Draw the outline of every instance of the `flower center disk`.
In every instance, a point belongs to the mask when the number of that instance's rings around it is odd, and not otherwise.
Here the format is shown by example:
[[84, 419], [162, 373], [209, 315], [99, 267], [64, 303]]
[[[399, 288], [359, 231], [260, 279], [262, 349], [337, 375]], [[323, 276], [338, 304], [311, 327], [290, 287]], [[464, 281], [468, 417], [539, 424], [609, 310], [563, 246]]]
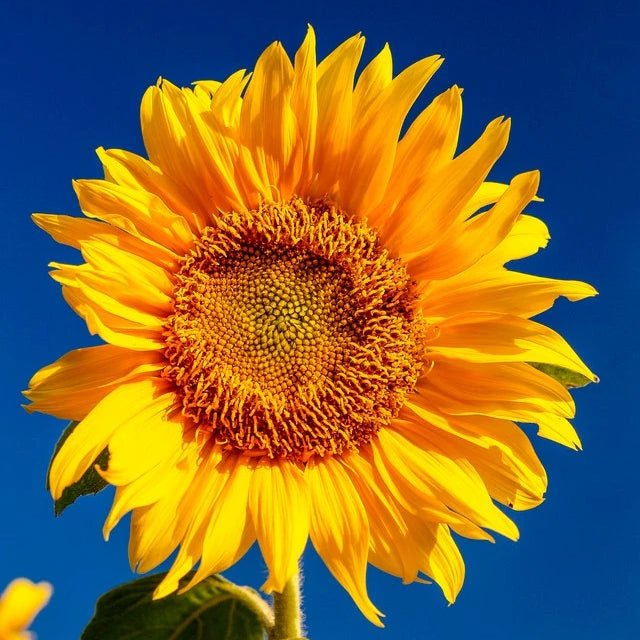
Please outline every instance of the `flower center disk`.
[[182, 403], [182, 411], [198, 431], [223, 446], [260, 455], [306, 460], [312, 455], [338, 454], [365, 444], [399, 412], [407, 394], [413, 390], [424, 356], [425, 322], [415, 308], [416, 290], [403, 265], [380, 246], [375, 232], [362, 223], [351, 221], [335, 208], [321, 202], [311, 204], [295, 198], [287, 203], [263, 205], [256, 211], [223, 214], [213, 227], [207, 227], [188, 255], [182, 258], [176, 280], [173, 312], [167, 321], [164, 377], [173, 381]]

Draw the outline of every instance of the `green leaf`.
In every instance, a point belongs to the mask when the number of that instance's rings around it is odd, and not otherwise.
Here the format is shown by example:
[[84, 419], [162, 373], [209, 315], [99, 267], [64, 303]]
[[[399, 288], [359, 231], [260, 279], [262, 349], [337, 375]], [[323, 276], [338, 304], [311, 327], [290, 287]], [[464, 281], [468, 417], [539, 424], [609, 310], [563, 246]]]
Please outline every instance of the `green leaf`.
[[[229, 582], [219, 576], [211, 576], [181, 595], [171, 595], [156, 601], [152, 601], [152, 592], [166, 574], [162, 573], [150, 576], [122, 585], [104, 595], [98, 600], [95, 614], [81, 636], [82, 640], [264, 640], [267, 604], [253, 591]], [[264, 611], [260, 612], [260, 606], [264, 606]]]
[[528, 363], [532, 366], [549, 376], [553, 378], [567, 388], [577, 388], [585, 386], [590, 383], [599, 381], [597, 377], [595, 379], [591, 379], [581, 374], [565, 368], [553, 365], [540, 363]]
[[[105, 488], [108, 484], [95, 470], [94, 465], [97, 464], [102, 468], [106, 468], [109, 457], [108, 449], [106, 447], [98, 456], [89, 468], [77, 482], [65, 489], [59, 499], [54, 502], [54, 512], [57, 517], [69, 506], [75, 502], [80, 496], [95, 494]], [[46, 488], [49, 489], [49, 476], [53, 460], [63, 444], [77, 426], [78, 422], [70, 422], [64, 431], [56, 444], [52, 458], [47, 471]]]

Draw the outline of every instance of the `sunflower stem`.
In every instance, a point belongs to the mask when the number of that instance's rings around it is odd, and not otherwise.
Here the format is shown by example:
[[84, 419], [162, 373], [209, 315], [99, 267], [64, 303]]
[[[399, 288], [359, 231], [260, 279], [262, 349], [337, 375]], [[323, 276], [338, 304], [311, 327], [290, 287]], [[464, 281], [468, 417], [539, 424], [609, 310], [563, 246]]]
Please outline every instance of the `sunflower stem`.
[[281, 593], [274, 592], [273, 597], [273, 607], [275, 620], [274, 625], [270, 631], [269, 636], [269, 640], [303, 640], [302, 635], [302, 625], [301, 592], [300, 586], [301, 582], [301, 572], [299, 569], [289, 580]]

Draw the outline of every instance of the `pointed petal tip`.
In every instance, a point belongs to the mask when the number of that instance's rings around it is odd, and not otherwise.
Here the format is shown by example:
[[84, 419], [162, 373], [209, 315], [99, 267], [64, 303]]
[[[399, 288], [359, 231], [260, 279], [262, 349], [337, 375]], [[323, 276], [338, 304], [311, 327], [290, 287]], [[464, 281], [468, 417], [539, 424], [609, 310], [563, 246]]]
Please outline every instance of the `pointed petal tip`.
[[443, 594], [447, 602], [447, 606], [450, 607], [454, 605], [461, 590], [462, 584], [457, 585], [451, 589], [443, 589]]
[[50, 494], [54, 502], [58, 501], [61, 497], [65, 487], [60, 488], [59, 484], [54, 485], [50, 475], [49, 480], [50, 490]]
[[184, 587], [178, 588], [176, 586], [177, 592], [176, 590], [177, 595], [181, 595], [188, 591], [199, 583], [205, 579], [206, 575], [198, 575], [200, 571], [197, 571], [188, 583], [183, 586]]
[[521, 173], [515, 176], [511, 181], [510, 186], [516, 186], [526, 191], [532, 192], [530, 198], [533, 199], [540, 183], [540, 171], [536, 169]]
[[281, 588], [277, 589], [274, 581], [270, 575], [265, 582], [260, 586], [260, 590], [269, 595], [271, 595], [274, 591], [280, 593], [281, 593], [284, 587], [282, 585], [276, 585]]
[[375, 626], [379, 628], [384, 628], [385, 626], [381, 619], [385, 617], [385, 614], [378, 610], [374, 605], [370, 603], [372, 605], [365, 610], [361, 608], [362, 612], [369, 621]]
[[510, 540], [514, 542], [518, 541], [520, 537], [520, 533], [516, 524], [503, 512], [496, 507], [496, 511], [497, 509], [503, 517], [499, 519], [502, 521], [495, 525], [499, 524], [498, 528], [494, 528], [494, 525], [489, 525], [493, 530]]
[[274, 571], [270, 571], [264, 583], [260, 586], [260, 590], [267, 594], [271, 594], [275, 592], [279, 593], [283, 592], [291, 576], [282, 574], [279, 577]]
[[384, 625], [381, 619], [387, 616], [375, 606], [369, 597], [367, 593], [361, 594], [356, 594], [349, 590], [347, 590], [362, 613], [371, 623], [380, 628], [384, 628]]
[[[174, 593], [181, 594], [188, 590], [193, 584], [193, 580], [187, 585], [179, 590], [180, 582], [189, 569], [188, 567], [185, 571], [184, 563], [176, 569], [176, 564], [174, 561], [174, 564], [156, 588], [153, 593], [152, 599], [155, 600], [161, 599]], [[141, 566], [145, 563], [141, 562], [140, 565], [140, 570], [145, 569]]]
[[163, 598], [175, 592], [177, 588], [177, 582], [171, 581], [168, 584], [166, 578], [157, 586], [152, 595], [152, 600], [158, 600]]
[[316, 41], [316, 36], [315, 31], [313, 27], [310, 23], [307, 23], [307, 29], [305, 35], [297, 53], [299, 53], [305, 50], [305, 48], [309, 48], [315, 51]]

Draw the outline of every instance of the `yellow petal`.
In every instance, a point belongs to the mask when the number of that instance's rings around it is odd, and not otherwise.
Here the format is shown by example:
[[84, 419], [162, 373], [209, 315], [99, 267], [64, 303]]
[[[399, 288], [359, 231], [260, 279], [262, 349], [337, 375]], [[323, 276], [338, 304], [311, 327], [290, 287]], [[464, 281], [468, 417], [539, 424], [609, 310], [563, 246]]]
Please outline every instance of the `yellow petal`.
[[174, 287], [173, 276], [161, 267], [140, 257], [96, 239], [91, 239], [81, 245], [82, 255], [95, 270], [121, 279], [122, 283], [138, 289], [139, 295], [143, 295], [162, 309], [166, 308], [166, 302], [172, 296]]
[[305, 471], [310, 493], [311, 508], [310, 533], [313, 545], [333, 575], [348, 592], [367, 619], [377, 626], [381, 626], [380, 613], [369, 599], [366, 586], [366, 574], [369, 539], [369, 526], [366, 512], [361, 500], [340, 461], [329, 457], [317, 462], [312, 458]]
[[437, 56], [431, 56], [416, 63], [404, 70], [378, 95], [372, 101], [357, 121], [354, 116], [352, 137], [349, 150], [345, 158], [341, 178], [340, 200], [349, 212], [365, 217], [379, 203], [385, 192], [393, 168], [397, 144], [403, 122], [409, 110], [430, 78], [440, 66], [442, 59]]
[[96, 220], [53, 214], [33, 214], [32, 218], [37, 225], [51, 235], [53, 239], [60, 243], [80, 249], [82, 243], [94, 239], [141, 257], [158, 265], [171, 270], [175, 270], [177, 262], [177, 257], [175, 253], [147, 238], [135, 237], [124, 231], [107, 223]]
[[198, 569], [189, 583], [181, 592], [188, 589], [210, 575], [225, 570], [243, 556], [255, 540], [255, 535], [248, 508], [248, 497], [253, 468], [248, 459], [239, 456], [235, 465], [230, 471], [228, 479], [208, 515], [208, 523], [204, 534], [201, 561]]
[[302, 154], [303, 160], [298, 179], [298, 193], [304, 193], [309, 187], [314, 175], [315, 169], [313, 164], [315, 153], [318, 113], [317, 82], [316, 51], [316, 42], [314, 30], [310, 25], [304, 40], [295, 57], [294, 64], [294, 75], [291, 94], [291, 106], [297, 122], [299, 142], [302, 148]]
[[122, 187], [138, 191], [145, 191], [154, 195], [161, 199], [168, 209], [186, 219], [193, 231], [197, 231], [206, 223], [208, 210], [203, 208], [194, 194], [193, 190], [181, 186], [171, 177], [163, 173], [160, 168], [141, 156], [121, 149], [105, 149], [100, 147], [95, 151], [103, 165], [106, 179], [116, 183]]
[[373, 440], [368, 447], [362, 447], [359, 454], [371, 463], [389, 495], [394, 499], [400, 508], [404, 509], [407, 513], [418, 514], [435, 522], [440, 522], [478, 529], [478, 526], [470, 522], [466, 515], [461, 515], [454, 512], [439, 498], [428, 484], [411, 470], [407, 469], [408, 473], [404, 476], [398, 474], [392, 459], [385, 455], [384, 451], [377, 440]]
[[582, 449], [581, 441], [576, 431], [566, 418], [551, 414], [542, 414], [535, 417], [539, 427], [538, 435], [573, 449], [577, 450]]
[[530, 320], [504, 314], [474, 313], [463, 314], [441, 321], [438, 326], [440, 336], [430, 345], [430, 350], [436, 357], [440, 354], [448, 358], [476, 362], [532, 362], [556, 365], [578, 372], [595, 382], [597, 378], [562, 337], [548, 327]]
[[404, 583], [422, 580], [417, 576], [421, 571], [437, 581], [449, 602], [453, 602], [462, 585], [464, 577], [464, 564], [460, 553], [450, 536], [448, 527], [436, 521], [429, 521], [429, 515], [422, 511], [417, 514], [408, 512], [395, 502], [388, 492], [388, 487], [376, 475], [373, 465], [360, 455], [348, 457], [345, 466], [365, 505], [370, 523], [371, 544], [369, 561], [382, 570], [402, 578]]
[[[202, 81], [201, 83], [195, 82], [191, 83], [194, 89], [189, 89], [200, 105], [201, 109], [210, 109], [212, 96], [216, 93], [221, 83], [217, 81]], [[209, 87], [209, 90], [203, 86], [203, 83], [208, 83]]]
[[219, 448], [203, 452], [203, 459], [198, 460], [197, 468], [194, 475], [181, 498], [177, 507], [172, 513], [172, 518], [183, 532], [179, 551], [168, 572], [154, 592], [154, 599], [161, 598], [177, 590], [180, 579], [188, 573], [202, 556], [206, 531], [216, 504], [230, 478], [238, 460], [238, 455], [228, 455], [223, 459]]
[[219, 209], [235, 208], [247, 204], [238, 193], [240, 187], [234, 178], [239, 152], [236, 140], [225, 131], [220, 130], [218, 121], [210, 115], [211, 111], [203, 108], [202, 103], [188, 90], [181, 91], [169, 82], [161, 81], [158, 86], [150, 87], [143, 97], [141, 105], [141, 119], [143, 136], [150, 160], [185, 189], [191, 190], [198, 199], [201, 209], [206, 212], [203, 222], [209, 225], [212, 213]]
[[137, 352], [111, 345], [102, 345], [71, 351], [53, 363], [42, 368], [29, 380], [29, 390], [24, 394], [32, 403], [25, 408], [30, 412], [37, 411], [70, 420], [81, 421], [98, 402], [119, 385], [151, 375], [164, 366], [161, 357], [154, 352]]
[[64, 286], [62, 290], [63, 296], [69, 305], [78, 315], [84, 319], [91, 334], [98, 335], [107, 342], [114, 345], [137, 351], [149, 351], [164, 350], [165, 345], [160, 332], [113, 314], [92, 302], [76, 287]]
[[[474, 195], [470, 198], [460, 214], [461, 219], [468, 219], [475, 213], [486, 206], [496, 203], [500, 199], [507, 189], [508, 185], [500, 183], [484, 181]], [[543, 202], [542, 198], [536, 196], [532, 199], [536, 202]]]
[[223, 83], [213, 80], [202, 80], [191, 83], [195, 87], [194, 92], [200, 89], [207, 94], [208, 98], [207, 106], [210, 106], [211, 100], [220, 89]]
[[465, 459], [460, 457], [453, 459], [439, 447], [435, 439], [425, 434], [422, 447], [417, 447], [404, 437], [392, 430], [384, 429], [378, 433], [379, 446], [383, 455], [393, 467], [396, 481], [405, 483], [410, 482], [416, 487], [422, 486], [434, 492], [436, 496], [458, 513], [466, 516], [481, 526], [489, 528], [511, 539], [518, 539], [518, 530], [512, 521], [508, 518], [494, 505], [484, 484], [473, 467]]
[[[189, 466], [190, 454], [189, 450], [196, 446], [192, 443], [185, 445], [181, 436], [178, 445], [172, 448], [166, 447], [167, 451], [163, 457], [157, 456], [151, 465], [147, 463], [140, 474], [128, 474], [137, 476], [131, 482], [117, 486], [112, 506], [103, 528], [104, 538], [108, 539], [110, 532], [124, 515], [130, 511], [153, 504], [161, 500], [167, 495], [176, 493], [180, 495], [184, 490], [180, 491], [180, 480], [185, 474], [185, 469]], [[110, 443], [110, 454], [109, 467], [114, 457], [114, 439]], [[116, 464], [121, 465], [123, 457], [118, 454]], [[98, 469], [105, 479], [110, 480], [103, 470]], [[134, 463], [139, 470], [142, 466], [137, 460]]]
[[518, 216], [535, 195], [539, 182], [539, 172], [534, 171], [515, 177], [508, 188], [491, 210], [476, 216], [467, 222], [452, 225], [449, 231], [427, 250], [418, 254], [408, 261], [408, 268], [413, 277], [418, 280], [434, 280], [448, 278], [465, 270], [496, 247], [508, 234]]
[[[546, 473], [526, 435], [512, 422], [481, 416], [454, 416], [444, 415], [437, 410], [429, 410], [408, 402], [408, 407], [415, 415], [412, 420], [401, 420], [392, 426], [414, 443], [420, 447], [424, 434], [429, 433], [434, 435], [443, 448], [469, 460], [479, 473], [493, 498], [515, 509], [527, 509], [539, 505], [548, 486]], [[424, 446], [430, 446], [428, 440]]]
[[446, 359], [439, 356], [430, 373], [418, 381], [417, 393], [411, 396], [410, 401], [426, 409], [430, 407], [437, 408], [448, 414], [461, 415], [486, 415], [504, 419], [525, 421], [537, 413], [550, 413], [566, 417], [574, 417], [575, 405], [568, 391], [557, 381], [525, 363], [514, 362], [500, 363], [480, 363]]
[[238, 125], [242, 106], [242, 94], [251, 76], [246, 74], [246, 70], [242, 69], [229, 76], [218, 88], [213, 95], [210, 108], [210, 115], [203, 116], [207, 122], [215, 119], [223, 128], [234, 128]]
[[146, 191], [133, 189], [103, 180], [79, 180], [72, 182], [82, 210], [88, 217], [101, 219], [139, 238], [149, 238], [161, 245], [167, 247], [180, 255], [190, 248], [193, 241], [193, 235], [185, 219], [171, 211], [160, 198]]
[[[175, 105], [164, 94], [161, 88], [163, 82], [159, 81], [159, 86], [149, 87], [142, 98], [140, 109], [140, 116], [143, 139], [150, 161], [161, 169], [164, 174], [169, 176], [184, 188], [190, 188], [198, 204], [198, 210], [209, 211], [209, 205], [203, 197], [208, 191], [204, 187], [206, 183], [202, 176], [202, 169], [194, 165], [190, 159], [185, 144], [186, 133], [184, 124], [180, 122], [176, 112], [177, 107], [184, 109], [184, 105]], [[178, 100], [184, 100], [181, 95]]]
[[265, 50], [256, 63], [255, 69], [243, 100], [240, 122], [240, 135], [244, 145], [251, 150], [253, 162], [265, 185], [276, 185], [283, 200], [288, 200], [292, 195], [291, 169], [290, 164], [296, 140], [296, 123], [290, 106], [293, 78], [293, 67], [281, 43], [275, 42]]
[[364, 45], [364, 38], [357, 34], [344, 42], [318, 64], [317, 75], [318, 115], [314, 166], [318, 176], [312, 195], [320, 197], [325, 194], [332, 192], [340, 176], [343, 158], [348, 148], [351, 134], [352, 109], [354, 78]]
[[371, 104], [379, 95], [392, 81], [392, 57], [389, 45], [386, 42], [379, 54], [372, 59], [370, 63], [366, 66], [358, 78], [353, 95], [353, 103], [352, 108], [354, 121], [359, 122]]
[[460, 218], [466, 204], [477, 191], [492, 167], [504, 150], [508, 140], [510, 121], [499, 118], [489, 124], [480, 138], [469, 148], [451, 162], [445, 164], [431, 177], [406, 195], [382, 230], [382, 234], [388, 247], [402, 255], [425, 249], [435, 242], [448, 228]]
[[157, 380], [146, 379], [119, 386], [101, 400], [84, 419], [76, 426], [71, 434], [65, 441], [51, 463], [49, 479], [52, 496], [57, 500], [65, 488], [79, 480], [109, 442], [115, 432], [127, 423], [140, 424], [168, 411], [175, 401], [172, 393], [162, 394], [164, 385]]
[[[52, 593], [52, 586], [46, 582], [34, 583], [24, 578], [19, 578], [12, 581], [5, 589], [0, 598], [0, 636], [11, 640], [15, 637], [23, 637], [19, 632], [26, 630], [39, 611], [48, 603]], [[31, 634], [24, 634], [25, 638], [31, 637]]]
[[185, 429], [183, 417], [179, 412], [173, 417], [178, 399], [172, 394], [168, 394], [162, 403], [157, 405], [156, 412], [125, 422], [114, 432], [109, 441], [109, 461], [106, 469], [97, 469], [101, 476], [112, 485], [121, 486], [129, 484], [158, 465], [165, 465], [182, 451], [184, 443], [184, 433]]
[[296, 465], [285, 460], [281, 462], [262, 460], [256, 466], [252, 473], [251, 484], [249, 495], [249, 507], [259, 545], [269, 570], [269, 577], [262, 589], [268, 592], [274, 591], [282, 592], [287, 582], [296, 571], [309, 534], [309, 515], [310, 511], [308, 493], [302, 472]]
[[[182, 541], [189, 522], [186, 517], [178, 517], [179, 507], [185, 494], [191, 487], [198, 469], [197, 456], [199, 446], [187, 446], [184, 455], [172, 469], [170, 473], [162, 473], [161, 488], [167, 483], [171, 483], [157, 501], [147, 506], [136, 506], [131, 518], [131, 529], [129, 545], [129, 561], [132, 569], [144, 572], [151, 570], [167, 558]], [[153, 477], [147, 482], [140, 478], [142, 485], [139, 492], [122, 496], [123, 503], [113, 507], [125, 511], [129, 502], [153, 499], [147, 492], [154, 492]], [[111, 517], [114, 525], [121, 513], [114, 513], [105, 524], [106, 531], [112, 523]], [[132, 488], [139, 484], [134, 483]]]
[[521, 215], [518, 219], [505, 239], [492, 251], [479, 261], [478, 265], [487, 268], [503, 265], [512, 260], [524, 258], [534, 254], [541, 248], [546, 247], [550, 238], [547, 226], [540, 220], [530, 215]]
[[483, 265], [476, 263], [476, 267], [447, 280], [432, 281], [425, 286], [421, 305], [426, 314], [431, 318], [442, 318], [470, 311], [478, 311], [516, 315], [529, 318], [550, 308], [558, 297], [562, 296], [571, 301], [577, 301], [598, 294], [591, 285], [579, 281], [548, 278], [496, 268], [489, 270]]
[[53, 279], [69, 288], [75, 289], [77, 294], [91, 306], [130, 322], [142, 329], [158, 332], [164, 325], [165, 318], [169, 315], [171, 308], [171, 299], [160, 290], [152, 286], [141, 277], [136, 279], [135, 274], [106, 270], [96, 271], [90, 264], [72, 265], [49, 263], [55, 270], [49, 273]]
[[409, 521], [412, 536], [420, 540], [426, 549], [422, 559], [421, 571], [433, 579], [441, 588], [446, 599], [451, 603], [455, 601], [464, 581], [465, 575], [465, 567], [463, 558], [457, 546], [452, 537], [448, 525], [425, 522], [414, 516]]
[[375, 227], [383, 227], [385, 222], [392, 218], [397, 207], [401, 206], [408, 194], [412, 194], [422, 185], [426, 185], [432, 180], [432, 176], [445, 164], [452, 160], [456, 148], [462, 111], [461, 90], [456, 85], [433, 100], [414, 121], [398, 144], [393, 169], [384, 198], [368, 215], [369, 223]]
[[238, 168], [238, 146], [236, 140], [221, 128], [209, 109], [202, 109], [201, 103], [189, 89], [180, 90], [170, 83], [164, 82], [162, 88], [163, 99], [170, 102], [174, 108], [180, 107], [180, 119], [190, 134], [184, 141], [189, 164], [199, 172], [202, 183], [202, 193], [206, 195], [207, 210], [208, 214], [205, 218], [205, 224], [210, 225], [216, 211], [241, 210], [249, 203], [236, 176]]
[[76, 272], [76, 283], [78, 288], [89, 300], [113, 314], [130, 320], [151, 329], [161, 329], [165, 323], [172, 310], [172, 299], [160, 290], [148, 285], [143, 278], [135, 279], [135, 273], [125, 275], [115, 272], [97, 271], [90, 269]]
[[400, 508], [394, 500], [384, 480], [378, 475], [372, 462], [361, 455], [346, 456], [344, 466], [364, 505], [370, 525], [370, 545], [369, 562], [383, 571], [402, 578], [405, 584], [416, 580], [420, 567], [420, 555], [409, 535], [409, 530]]

